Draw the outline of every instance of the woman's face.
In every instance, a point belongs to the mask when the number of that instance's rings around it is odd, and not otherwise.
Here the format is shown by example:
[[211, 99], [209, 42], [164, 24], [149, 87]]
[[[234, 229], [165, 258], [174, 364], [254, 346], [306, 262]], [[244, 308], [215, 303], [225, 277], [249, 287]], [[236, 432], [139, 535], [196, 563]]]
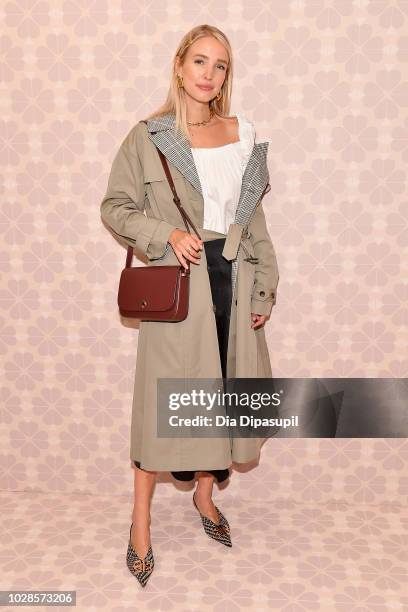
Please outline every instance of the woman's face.
[[183, 66], [177, 58], [176, 73], [182, 75], [184, 88], [186, 93], [197, 101], [207, 103], [217, 95], [221, 88], [225, 79], [228, 62], [228, 53], [224, 46], [215, 38], [211, 36], [206, 36], [194, 42], [189, 48], [186, 54]]

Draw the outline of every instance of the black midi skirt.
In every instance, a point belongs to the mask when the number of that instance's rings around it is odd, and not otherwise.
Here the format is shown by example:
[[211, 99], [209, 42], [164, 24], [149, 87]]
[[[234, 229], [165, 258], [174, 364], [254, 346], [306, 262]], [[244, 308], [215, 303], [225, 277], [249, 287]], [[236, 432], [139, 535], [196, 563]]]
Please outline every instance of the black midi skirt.
[[[226, 238], [207, 240], [203, 242], [207, 261], [207, 266], [211, 289], [213, 306], [215, 316], [221, 365], [222, 375], [226, 379], [226, 367], [231, 306], [232, 300], [231, 267], [231, 262], [226, 260], [222, 255], [223, 250]], [[229, 470], [227, 468], [218, 470], [198, 470], [207, 472], [212, 474], [220, 484], [229, 477]], [[182, 481], [190, 481], [194, 479], [195, 475], [195, 471], [175, 471], [171, 473], [175, 479]], [[134, 464], [141, 469], [139, 461], [134, 461]]]

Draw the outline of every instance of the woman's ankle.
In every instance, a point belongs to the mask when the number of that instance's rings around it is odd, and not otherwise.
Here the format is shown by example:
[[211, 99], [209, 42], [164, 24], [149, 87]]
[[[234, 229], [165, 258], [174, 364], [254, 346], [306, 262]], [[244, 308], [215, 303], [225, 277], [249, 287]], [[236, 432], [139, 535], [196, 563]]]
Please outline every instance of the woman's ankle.
[[132, 515], [132, 519], [133, 523], [146, 524], [150, 526], [151, 522], [150, 509], [142, 508], [136, 506], [133, 508]]
[[212, 497], [212, 490], [208, 490], [207, 488], [199, 489], [197, 488], [194, 494], [194, 496], [195, 500], [202, 504], [208, 505], [212, 505], [213, 502]]

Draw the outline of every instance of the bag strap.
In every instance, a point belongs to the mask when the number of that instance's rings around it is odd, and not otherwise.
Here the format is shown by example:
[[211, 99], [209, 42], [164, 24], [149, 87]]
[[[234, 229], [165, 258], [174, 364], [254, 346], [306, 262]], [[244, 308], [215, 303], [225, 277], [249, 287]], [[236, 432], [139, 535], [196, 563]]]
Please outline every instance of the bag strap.
[[[201, 237], [196, 228], [192, 222], [190, 218], [180, 203], [180, 199], [177, 193], [175, 188], [173, 179], [170, 172], [166, 159], [164, 155], [156, 145], [159, 156], [169, 184], [173, 194], [173, 200], [177, 207], [182, 217], [184, 223], [186, 227], [188, 233], [190, 233], [190, 230], [188, 226], [189, 222], [198, 238], [201, 239]], [[127, 249], [126, 267], [131, 267], [131, 264], [133, 256], [133, 247], [129, 245]], [[147, 121], [143, 120], [141, 121], [147, 125]], [[157, 132], [151, 132], [154, 134]]]
[[173, 179], [170, 172], [166, 158], [162, 152], [157, 148], [166, 176], [170, 186], [173, 193], [173, 200], [178, 208], [188, 232], [190, 232], [187, 222], [191, 225], [195, 234], [201, 239], [201, 237], [198, 232], [188, 215], [180, 203], [180, 199], [176, 191]]
[[[157, 150], [164, 170], [169, 184], [173, 194], [173, 200], [177, 207], [182, 217], [187, 230], [187, 232], [191, 232], [188, 226], [188, 222], [190, 224], [198, 238], [201, 239], [201, 237], [198, 232], [187, 213], [182, 206], [180, 202], [180, 199], [176, 191], [173, 179], [166, 158], [160, 149], [155, 145]], [[143, 120], [143, 121], [147, 126], [147, 121]], [[153, 135], [157, 132], [152, 132]]]

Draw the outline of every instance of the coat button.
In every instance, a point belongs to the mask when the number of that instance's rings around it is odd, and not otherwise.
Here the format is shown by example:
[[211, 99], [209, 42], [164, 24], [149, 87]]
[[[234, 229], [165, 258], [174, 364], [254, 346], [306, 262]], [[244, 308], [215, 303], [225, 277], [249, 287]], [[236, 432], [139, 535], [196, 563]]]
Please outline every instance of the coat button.
[[211, 266], [209, 265], [207, 265], [207, 270], [210, 270]]
[[264, 291], [260, 291], [260, 296], [264, 296], [265, 294], [265, 292]]

